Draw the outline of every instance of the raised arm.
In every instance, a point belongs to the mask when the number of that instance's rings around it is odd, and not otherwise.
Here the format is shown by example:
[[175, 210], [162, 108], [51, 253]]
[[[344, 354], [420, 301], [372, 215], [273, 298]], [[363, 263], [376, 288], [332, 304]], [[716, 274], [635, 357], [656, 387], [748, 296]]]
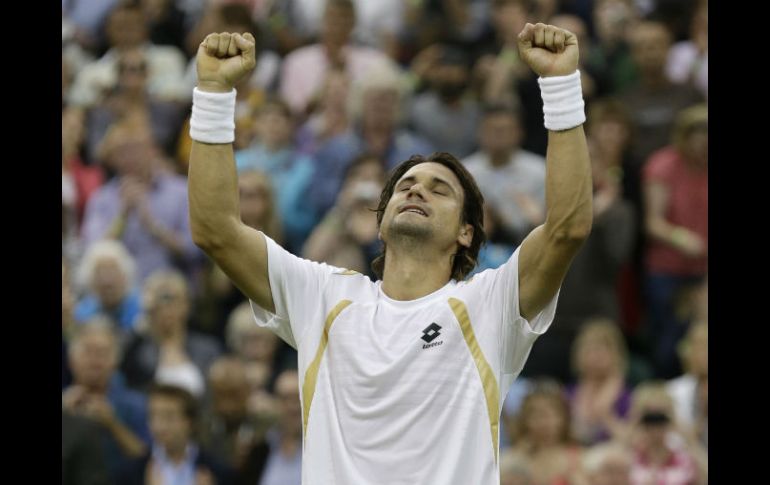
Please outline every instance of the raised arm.
[[[547, 153], [546, 196], [546, 222], [533, 230], [523, 242], [519, 256], [519, 303], [522, 316], [529, 319], [540, 313], [557, 292], [575, 255], [590, 232], [592, 221], [592, 193], [591, 170], [586, 140], [582, 124], [566, 129], [557, 128], [563, 120], [573, 118], [578, 111], [575, 107], [576, 91], [579, 87], [579, 76], [575, 87], [564, 78], [576, 72], [578, 63], [578, 46], [576, 36], [566, 30], [540, 24], [527, 24], [519, 36], [519, 51], [521, 58], [546, 82], [541, 84], [541, 89], [548, 89], [546, 112], [547, 124], [552, 123], [557, 129], [549, 128]], [[552, 86], [554, 81], [557, 76], [559, 87]]]
[[[197, 122], [191, 123], [197, 131], [193, 136], [189, 167], [189, 199], [191, 232], [194, 242], [217, 263], [246, 296], [268, 311], [275, 312], [268, 274], [266, 241], [262, 233], [243, 224], [240, 218], [236, 168], [231, 140], [223, 142], [223, 119], [219, 108], [228, 104], [226, 93], [232, 93], [234, 85], [255, 67], [255, 42], [252, 34], [221, 34], [209, 34], [200, 45], [197, 54], [198, 91], [203, 94], [193, 99], [201, 101], [195, 109], [199, 108]], [[216, 93], [223, 99], [210, 99], [203, 103], [207, 93]], [[232, 123], [234, 114], [229, 112], [225, 125]]]

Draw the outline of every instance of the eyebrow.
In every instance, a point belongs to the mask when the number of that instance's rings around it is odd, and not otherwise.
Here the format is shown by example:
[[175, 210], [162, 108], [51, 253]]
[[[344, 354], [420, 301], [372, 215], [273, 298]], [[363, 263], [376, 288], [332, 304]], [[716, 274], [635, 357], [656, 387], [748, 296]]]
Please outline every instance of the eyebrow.
[[[450, 183], [444, 179], [436, 176], [431, 177], [431, 182], [435, 184], [442, 184], [446, 186], [454, 195], [456, 192]], [[416, 182], [416, 177], [413, 175], [404, 178], [400, 180], [396, 186], [400, 186], [406, 182]]]

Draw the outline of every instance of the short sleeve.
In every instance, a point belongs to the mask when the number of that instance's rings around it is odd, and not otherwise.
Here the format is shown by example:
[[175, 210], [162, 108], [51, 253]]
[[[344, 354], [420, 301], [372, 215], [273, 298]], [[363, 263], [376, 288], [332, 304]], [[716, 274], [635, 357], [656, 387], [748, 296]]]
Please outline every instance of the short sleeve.
[[519, 298], [519, 246], [504, 264], [495, 269], [485, 271], [476, 276], [470, 283], [477, 286], [474, 292], [484, 301], [488, 320], [499, 322], [499, 327], [484, 331], [496, 331], [500, 336], [500, 391], [504, 397], [512, 382], [521, 371], [537, 338], [547, 331], [554, 319], [560, 289], [538, 315], [529, 320], [521, 316]]
[[317, 319], [321, 303], [323, 291], [330, 276], [337, 268], [325, 264], [313, 262], [298, 257], [288, 252], [267, 236], [265, 236], [268, 256], [268, 274], [275, 310], [274, 314], [260, 307], [252, 301], [251, 306], [257, 325], [271, 329], [292, 347], [297, 348], [308, 324]]

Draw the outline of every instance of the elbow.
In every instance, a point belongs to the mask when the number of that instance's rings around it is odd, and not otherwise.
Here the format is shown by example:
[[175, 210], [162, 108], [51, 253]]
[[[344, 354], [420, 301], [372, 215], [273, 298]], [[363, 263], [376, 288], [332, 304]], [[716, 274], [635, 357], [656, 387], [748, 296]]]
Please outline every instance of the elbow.
[[199, 248], [208, 254], [215, 252], [226, 245], [228, 241], [232, 241], [232, 224], [228, 223], [224, 224], [213, 224], [191, 218], [190, 225], [191, 236], [194, 244]]
[[[591, 234], [592, 226], [592, 216], [589, 215], [578, 220], [566, 221], [564, 223], [553, 226], [548, 230], [549, 238], [557, 244], [561, 246], [569, 246], [580, 247]], [[549, 226], [546, 222], [546, 229]]]

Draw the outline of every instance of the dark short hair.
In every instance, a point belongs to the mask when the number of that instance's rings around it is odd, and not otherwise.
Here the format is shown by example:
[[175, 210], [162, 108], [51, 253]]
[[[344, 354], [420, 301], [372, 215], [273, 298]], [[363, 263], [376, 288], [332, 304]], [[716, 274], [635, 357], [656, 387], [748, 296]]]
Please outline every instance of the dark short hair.
[[[378, 227], [380, 227], [385, 210], [393, 194], [396, 184], [407, 171], [416, 165], [429, 162], [441, 164], [451, 170], [459, 180], [464, 192], [462, 215], [462, 222], [473, 226], [474, 231], [472, 240], [469, 247], [460, 246], [452, 261], [452, 267], [451, 278], [459, 281], [465, 278], [476, 266], [478, 254], [482, 245], [486, 240], [486, 235], [483, 228], [483, 214], [484, 198], [473, 177], [461, 163], [451, 154], [444, 152], [436, 152], [427, 157], [420, 155], [414, 155], [396, 167], [392, 172], [381, 193], [379, 204], [376, 210]], [[383, 275], [387, 248], [383, 243], [381, 254], [374, 259], [371, 266], [376, 276], [381, 279]]]
[[198, 414], [198, 405], [195, 397], [190, 392], [183, 388], [175, 385], [167, 384], [153, 383], [148, 392], [148, 397], [162, 397], [177, 400], [182, 406], [185, 417], [194, 425]]

